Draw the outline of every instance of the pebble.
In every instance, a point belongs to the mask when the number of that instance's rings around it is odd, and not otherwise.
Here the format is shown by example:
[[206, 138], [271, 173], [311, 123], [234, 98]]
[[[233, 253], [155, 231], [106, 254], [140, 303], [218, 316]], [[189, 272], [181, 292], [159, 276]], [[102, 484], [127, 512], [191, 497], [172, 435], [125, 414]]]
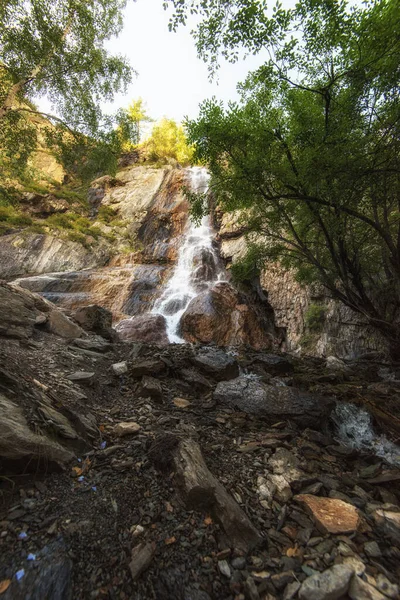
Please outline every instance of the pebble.
[[246, 568], [246, 559], [243, 557], [235, 557], [231, 562], [232, 567], [235, 569], [242, 570]]
[[128, 366], [126, 361], [121, 362], [117, 363], [116, 363], [112, 365], [112, 369], [115, 375], [119, 376], [127, 373], [128, 371]]
[[218, 562], [218, 568], [221, 574], [228, 578], [231, 578], [231, 571], [228, 562], [225, 560], [221, 560], [219, 561]]
[[325, 533], [331, 533], [335, 534], [342, 533], [351, 533], [357, 529], [359, 522], [359, 516], [355, 507], [341, 500], [303, 494], [295, 496], [293, 499], [302, 504], [312, 515], [319, 530]]
[[392, 584], [383, 574], [379, 574], [376, 579], [376, 585], [377, 589], [381, 591], [384, 595], [394, 600], [399, 597], [399, 586], [396, 584]]
[[115, 425], [114, 429], [114, 433], [119, 437], [121, 437], [138, 433], [140, 431], [141, 427], [140, 425], [134, 422], [122, 422]]

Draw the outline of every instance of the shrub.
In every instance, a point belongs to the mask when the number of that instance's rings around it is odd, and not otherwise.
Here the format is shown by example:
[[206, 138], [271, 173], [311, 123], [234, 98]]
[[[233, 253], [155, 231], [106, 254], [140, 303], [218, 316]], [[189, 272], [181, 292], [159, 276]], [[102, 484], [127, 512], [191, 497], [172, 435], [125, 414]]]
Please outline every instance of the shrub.
[[321, 330], [326, 318], [327, 307], [323, 305], [317, 304], [311, 304], [308, 308], [305, 314], [305, 321], [306, 325], [310, 331], [317, 331]]

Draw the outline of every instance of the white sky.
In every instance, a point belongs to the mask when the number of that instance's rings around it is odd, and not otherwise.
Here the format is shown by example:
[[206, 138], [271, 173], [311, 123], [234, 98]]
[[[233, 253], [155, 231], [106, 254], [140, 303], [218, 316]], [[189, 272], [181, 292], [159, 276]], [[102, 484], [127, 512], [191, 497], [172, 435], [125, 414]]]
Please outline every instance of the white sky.
[[[234, 64], [224, 63], [220, 69], [219, 82], [209, 83], [207, 67], [197, 56], [194, 41], [190, 34], [191, 26], [180, 27], [176, 33], [169, 32], [168, 25], [171, 9], [165, 12], [162, 7], [162, 0], [139, 0], [129, 2], [124, 14], [124, 28], [119, 37], [110, 41], [107, 46], [112, 52], [125, 55], [138, 74], [129, 88], [127, 95], [118, 95], [112, 105], [106, 105], [110, 112], [118, 108], [127, 106], [132, 99], [142, 97], [147, 107], [149, 115], [157, 120], [164, 116], [181, 122], [186, 115], [194, 119], [198, 113], [198, 106], [201, 101], [214, 95], [224, 101], [237, 98], [236, 91], [237, 83], [244, 80], [248, 72], [262, 64], [263, 58], [250, 56], [247, 60]], [[292, 4], [292, 0], [285, 0], [284, 5]]]

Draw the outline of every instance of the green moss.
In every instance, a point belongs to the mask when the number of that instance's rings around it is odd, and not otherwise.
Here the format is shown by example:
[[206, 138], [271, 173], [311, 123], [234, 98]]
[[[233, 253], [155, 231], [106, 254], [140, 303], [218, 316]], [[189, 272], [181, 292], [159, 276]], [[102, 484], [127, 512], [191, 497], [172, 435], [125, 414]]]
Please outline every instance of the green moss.
[[10, 206], [0, 206], [0, 221], [3, 225], [8, 227], [13, 226], [18, 227], [31, 225], [33, 222], [32, 218], [24, 214], [17, 211], [14, 207]]
[[117, 210], [113, 208], [108, 206], [100, 206], [97, 217], [99, 220], [105, 223], [110, 223], [114, 218], [114, 221], [117, 214]]
[[323, 305], [317, 304], [311, 304], [307, 310], [305, 314], [305, 322], [307, 327], [309, 331], [316, 332], [321, 331], [322, 328], [326, 319], [327, 307]]

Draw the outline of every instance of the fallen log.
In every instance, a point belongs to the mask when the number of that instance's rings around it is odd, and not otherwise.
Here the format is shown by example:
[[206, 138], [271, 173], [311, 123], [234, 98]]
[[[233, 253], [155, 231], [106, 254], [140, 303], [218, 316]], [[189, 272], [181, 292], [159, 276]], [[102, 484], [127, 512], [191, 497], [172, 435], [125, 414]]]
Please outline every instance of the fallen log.
[[[192, 439], [178, 441], [175, 445], [170, 443], [171, 455], [171, 460], [170, 464], [175, 472], [174, 480], [179, 493], [188, 509], [204, 510], [209, 511], [212, 517], [220, 524], [233, 547], [242, 552], [246, 553], [262, 541], [259, 533], [241, 508], [209, 470], [205, 462], [198, 444]], [[164, 444], [158, 443], [159, 448]], [[165, 454], [163, 460], [165, 465]]]

